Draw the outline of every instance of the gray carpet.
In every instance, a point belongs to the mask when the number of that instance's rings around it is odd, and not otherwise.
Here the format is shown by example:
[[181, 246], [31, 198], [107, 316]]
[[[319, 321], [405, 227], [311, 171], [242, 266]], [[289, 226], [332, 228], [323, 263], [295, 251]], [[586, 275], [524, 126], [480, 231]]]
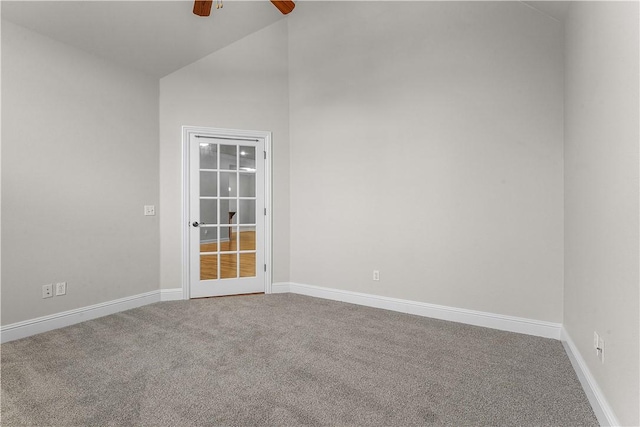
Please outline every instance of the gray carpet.
[[598, 424], [560, 342], [291, 294], [232, 297], [158, 303], [1, 345], [2, 424], [6, 426], [28, 425], [47, 426], [242, 426], [263, 425], [508, 426], [594, 426]]

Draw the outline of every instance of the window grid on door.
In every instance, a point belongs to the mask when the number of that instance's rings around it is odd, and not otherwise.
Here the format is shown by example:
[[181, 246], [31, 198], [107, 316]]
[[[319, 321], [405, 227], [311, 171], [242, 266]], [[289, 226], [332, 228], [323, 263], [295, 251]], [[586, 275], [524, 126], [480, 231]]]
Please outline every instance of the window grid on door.
[[[211, 178], [210, 174], [215, 174], [214, 187], [201, 185], [200, 192], [201, 225], [202, 229], [200, 245], [201, 273], [201, 280], [216, 280], [230, 278], [256, 277], [256, 255], [255, 234], [257, 217], [256, 206], [257, 202], [256, 191], [256, 147], [217, 143], [200, 143], [201, 166], [199, 170], [202, 183], [207, 181], [201, 178]], [[204, 222], [203, 205], [215, 209], [215, 224]], [[212, 230], [215, 237], [215, 250], [207, 250], [213, 247], [209, 244], [203, 244], [202, 233], [207, 234], [206, 230]], [[214, 151], [216, 160], [214, 164], [202, 161], [204, 148]], [[226, 168], [222, 163], [223, 154], [232, 157], [235, 164], [229, 163]], [[243, 233], [253, 233], [253, 239], [243, 239]], [[249, 160], [253, 157], [253, 166], [245, 160], [245, 166], [242, 165], [244, 156]], [[228, 247], [223, 247], [224, 235], [228, 236]], [[212, 264], [215, 264], [215, 274], [211, 276]], [[226, 206], [223, 219], [222, 204]], [[243, 217], [249, 217], [249, 221], [242, 221]]]

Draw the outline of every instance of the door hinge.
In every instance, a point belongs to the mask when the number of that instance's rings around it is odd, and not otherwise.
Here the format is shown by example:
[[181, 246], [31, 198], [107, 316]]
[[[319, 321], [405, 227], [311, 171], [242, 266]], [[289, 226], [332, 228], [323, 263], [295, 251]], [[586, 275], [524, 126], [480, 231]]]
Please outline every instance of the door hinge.
[[264, 213], [265, 217], [267, 214], [267, 210], [268, 209], [264, 208]]
[[265, 263], [264, 265], [264, 271], [266, 272], [267, 271], [267, 267]]
[[267, 155], [266, 151], [263, 151], [264, 155], [264, 158], [266, 161]]

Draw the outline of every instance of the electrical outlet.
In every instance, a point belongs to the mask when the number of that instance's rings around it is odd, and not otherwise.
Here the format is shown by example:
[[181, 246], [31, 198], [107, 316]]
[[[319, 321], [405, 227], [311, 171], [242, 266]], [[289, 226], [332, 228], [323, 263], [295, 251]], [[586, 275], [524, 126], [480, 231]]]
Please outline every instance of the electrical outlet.
[[53, 297], [53, 284], [42, 285], [42, 298], [49, 298]]
[[56, 283], [56, 296], [66, 295], [66, 282], [58, 282], [60, 283]]
[[144, 208], [144, 215], [147, 216], [155, 216], [155, 206], [153, 205], [145, 205]]
[[379, 281], [380, 279], [380, 272], [378, 270], [374, 270], [373, 273], [373, 280], [375, 281]]
[[605, 352], [605, 343], [603, 338], [601, 337], [599, 337], [598, 347], [597, 352], [598, 350], [598, 357], [602, 364], [604, 364]]

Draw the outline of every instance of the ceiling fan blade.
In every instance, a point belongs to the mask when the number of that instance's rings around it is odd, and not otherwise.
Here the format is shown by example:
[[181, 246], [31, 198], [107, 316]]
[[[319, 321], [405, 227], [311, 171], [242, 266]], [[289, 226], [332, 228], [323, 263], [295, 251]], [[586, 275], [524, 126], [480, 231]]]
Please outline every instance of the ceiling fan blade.
[[193, 13], [199, 16], [205, 16], [205, 17], [210, 15], [211, 8], [212, 6], [213, 0], [195, 0], [194, 4]]
[[285, 15], [289, 13], [295, 8], [295, 4], [294, 1], [286, 0], [271, 0], [271, 2], [281, 13]]

